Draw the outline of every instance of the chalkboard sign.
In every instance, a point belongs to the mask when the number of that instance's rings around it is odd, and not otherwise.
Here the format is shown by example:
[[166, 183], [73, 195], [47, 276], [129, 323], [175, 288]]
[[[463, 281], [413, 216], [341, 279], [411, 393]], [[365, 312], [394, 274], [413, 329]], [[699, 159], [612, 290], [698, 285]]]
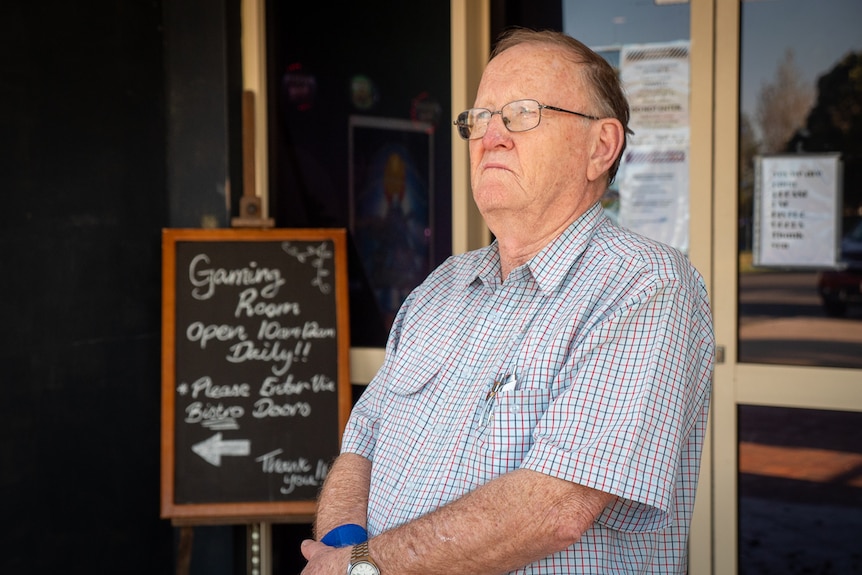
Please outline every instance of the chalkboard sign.
[[252, 521], [273, 517], [314, 515], [315, 499], [332, 459], [336, 456], [351, 404], [349, 374], [349, 341], [345, 231], [338, 229], [163, 229], [162, 418], [162, 486], [161, 516], [180, 522], [221, 522], [233, 518]]

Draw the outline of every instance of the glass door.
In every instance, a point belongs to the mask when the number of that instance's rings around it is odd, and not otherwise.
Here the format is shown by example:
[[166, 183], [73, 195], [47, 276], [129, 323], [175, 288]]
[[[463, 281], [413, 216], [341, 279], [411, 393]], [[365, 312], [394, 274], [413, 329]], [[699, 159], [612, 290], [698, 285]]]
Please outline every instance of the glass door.
[[[862, 573], [859, 543], [862, 532], [862, 311], [860, 303], [862, 188], [860, 164], [862, 139], [862, 35], [855, 24], [862, 21], [862, 4], [855, 1], [754, 0], [628, 1], [564, 0], [564, 28], [619, 64], [627, 47], [687, 41], [689, 62], [687, 211], [688, 237], [682, 246], [707, 280], [712, 296], [719, 353], [716, 367], [711, 429], [705, 451], [690, 553], [690, 573]], [[626, 198], [624, 189], [607, 203]]]
[[856, 24], [862, 19], [862, 3], [846, 0], [777, 0], [766, 2], [716, 1], [714, 172], [714, 306], [717, 338], [725, 357], [716, 369], [713, 409], [713, 483], [714, 573], [862, 573], [862, 327], [862, 311], [859, 305], [862, 203], [862, 37]]
[[[855, 220], [862, 219], [860, 169], [862, 138], [862, 34], [858, 33], [862, 4], [857, 0], [562, 0], [563, 29], [601, 51], [618, 67], [633, 46], [687, 48], [685, 67], [680, 49], [666, 51], [674, 80], [687, 71], [687, 101], [677, 90], [665, 95], [688, 110], [663, 120], [673, 145], [686, 147], [685, 167], [667, 175], [672, 184], [663, 190], [685, 223], [685, 233], [664, 229], [668, 241], [682, 247], [707, 281], [712, 299], [719, 354], [716, 365], [710, 429], [705, 448], [690, 548], [690, 573], [724, 575], [766, 573], [862, 573], [859, 541], [862, 536], [862, 313], [859, 309], [858, 242]], [[485, 60], [494, 21], [490, 1], [451, 0], [452, 109], [467, 108]], [[457, 252], [481, 242], [485, 230], [469, 206], [466, 153], [453, 153], [453, 244]], [[606, 197], [610, 210], [623, 206], [627, 191]], [[533, 10], [554, 0], [521, 2]], [[517, 2], [494, 2], [513, 11]]]
[[[703, 275], [711, 292], [713, 283], [713, 192], [714, 8], [712, 0], [688, 2], [660, 0], [645, 2], [638, 0], [563, 0], [564, 30], [598, 51], [621, 71], [632, 109], [632, 127], [636, 133], [629, 143], [626, 156], [648, 159], [642, 162], [623, 162], [618, 183], [605, 199], [606, 209], [617, 216], [619, 223], [683, 250]], [[689, 573], [710, 573], [713, 568], [713, 470], [712, 439], [708, 437], [704, 450], [701, 477], [690, 540]], [[648, 188], [639, 186], [637, 182], [653, 182]]]

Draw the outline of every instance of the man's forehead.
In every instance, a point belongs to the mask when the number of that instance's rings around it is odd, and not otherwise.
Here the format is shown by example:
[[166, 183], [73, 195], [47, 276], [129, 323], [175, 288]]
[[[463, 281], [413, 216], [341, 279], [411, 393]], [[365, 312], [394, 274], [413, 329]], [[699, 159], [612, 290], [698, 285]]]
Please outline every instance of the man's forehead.
[[541, 44], [520, 44], [502, 52], [489, 62], [483, 74], [477, 93], [477, 105], [485, 106], [490, 103], [500, 106], [513, 100], [525, 98], [537, 99], [543, 103], [550, 98], [555, 101], [560, 98], [569, 98], [581, 91], [582, 82], [578, 73], [579, 64], [574, 63], [560, 47]]

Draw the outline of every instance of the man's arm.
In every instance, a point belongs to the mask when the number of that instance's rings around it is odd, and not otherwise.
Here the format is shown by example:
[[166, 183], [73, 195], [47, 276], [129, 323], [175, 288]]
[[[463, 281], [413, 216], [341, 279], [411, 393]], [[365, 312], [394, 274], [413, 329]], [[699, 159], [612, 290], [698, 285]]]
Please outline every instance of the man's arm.
[[351, 453], [345, 453], [336, 458], [328, 474], [318, 500], [314, 530], [315, 536], [318, 540], [333, 528], [343, 524], [353, 523], [366, 527], [368, 498], [370, 486], [371, 464], [367, 458]]
[[399, 528], [384, 533], [370, 541], [371, 554], [381, 567], [382, 573], [398, 573], [403, 575], [441, 573], [484, 574], [505, 573], [564, 549], [579, 539], [614, 497], [608, 494], [529, 470], [516, 470], [494, 480], [446, 506]]
[[[416, 575], [449, 574], [496, 574], [510, 571], [564, 549], [578, 540], [615, 496], [529, 470], [516, 470], [492, 481], [459, 499], [416, 520], [372, 538], [369, 543], [370, 552], [383, 574]], [[340, 575], [346, 567], [348, 553], [322, 552], [322, 548], [310, 550], [311, 559], [304, 573]]]

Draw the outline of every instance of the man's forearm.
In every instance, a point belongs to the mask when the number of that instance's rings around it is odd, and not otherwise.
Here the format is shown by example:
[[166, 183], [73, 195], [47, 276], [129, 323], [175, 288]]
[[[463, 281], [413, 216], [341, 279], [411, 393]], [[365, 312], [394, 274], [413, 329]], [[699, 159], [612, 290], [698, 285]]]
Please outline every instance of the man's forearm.
[[611, 495], [531, 471], [521, 470], [503, 476], [456, 501], [414, 521], [374, 537], [370, 543], [371, 554], [380, 565], [382, 573], [396, 573], [400, 575], [445, 573], [482, 574], [504, 573], [535, 561], [561, 550], [574, 543], [613, 499]]
[[319, 539], [334, 527], [347, 523], [354, 523], [366, 526], [368, 498], [370, 485], [371, 463], [365, 458], [355, 454], [346, 453], [339, 456], [334, 462], [329, 472], [319, 497], [315, 522], [315, 538]]

